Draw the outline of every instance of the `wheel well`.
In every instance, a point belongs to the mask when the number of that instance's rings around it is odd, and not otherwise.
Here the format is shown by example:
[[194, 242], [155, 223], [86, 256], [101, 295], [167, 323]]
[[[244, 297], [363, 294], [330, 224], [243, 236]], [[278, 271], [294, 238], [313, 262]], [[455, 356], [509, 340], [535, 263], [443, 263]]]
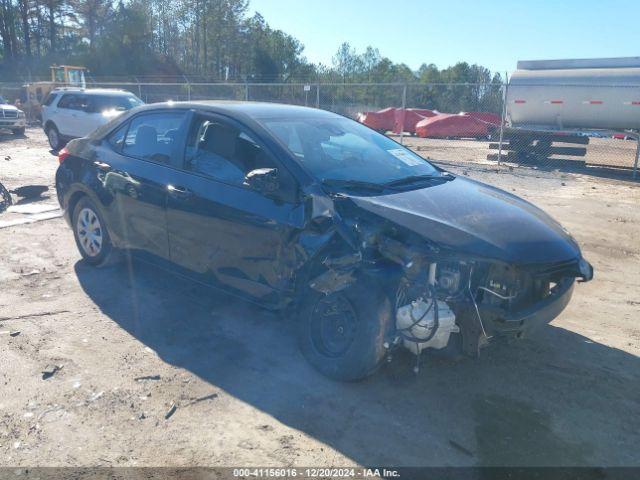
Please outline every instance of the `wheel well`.
[[69, 200], [68, 204], [67, 211], [70, 221], [73, 221], [73, 213], [77, 204], [80, 200], [82, 198], [87, 196], [87, 194], [81, 191], [80, 191], [73, 193]]

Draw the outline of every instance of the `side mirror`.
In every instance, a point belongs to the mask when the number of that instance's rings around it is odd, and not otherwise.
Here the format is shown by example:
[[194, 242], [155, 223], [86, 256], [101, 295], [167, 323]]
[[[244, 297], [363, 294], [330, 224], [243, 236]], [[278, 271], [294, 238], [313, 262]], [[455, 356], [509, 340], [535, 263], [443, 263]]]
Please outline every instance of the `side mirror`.
[[273, 193], [280, 188], [278, 170], [275, 168], [258, 168], [260, 169], [255, 169], [247, 173], [244, 179], [244, 184], [247, 186], [260, 193], [265, 194]]

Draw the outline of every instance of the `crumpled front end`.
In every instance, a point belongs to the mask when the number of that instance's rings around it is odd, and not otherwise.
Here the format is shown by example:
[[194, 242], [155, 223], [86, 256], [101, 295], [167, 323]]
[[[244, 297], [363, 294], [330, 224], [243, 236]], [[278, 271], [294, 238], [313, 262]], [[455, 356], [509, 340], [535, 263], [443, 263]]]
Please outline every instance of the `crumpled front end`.
[[482, 346], [499, 337], [520, 337], [531, 329], [550, 322], [562, 312], [570, 300], [576, 280], [590, 281], [594, 270], [578, 251], [574, 259], [521, 263], [471, 254], [432, 241], [394, 222], [358, 208], [348, 199], [337, 199], [334, 221], [339, 221], [345, 240], [341, 249], [329, 249], [323, 253], [322, 268], [309, 282], [310, 287], [326, 295], [347, 288], [362, 275], [374, 275], [385, 287], [394, 305], [395, 328], [386, 340], [385, 346], [390, 351], [403, 346], [418, 356], [426, 350], [464, 353], [476, 357]]

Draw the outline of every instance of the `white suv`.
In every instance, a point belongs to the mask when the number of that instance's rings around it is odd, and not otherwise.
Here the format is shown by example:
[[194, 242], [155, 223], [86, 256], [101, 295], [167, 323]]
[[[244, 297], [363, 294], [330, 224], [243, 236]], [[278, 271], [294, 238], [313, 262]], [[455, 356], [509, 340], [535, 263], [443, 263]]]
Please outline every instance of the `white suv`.
[[10, 129], [16, 135], [24, 135], [25, 131], [26, 123], [25, 113], [14, 106], [7, 103], [7, 101], [0, 95], [0, 129]]
[[58, 150], [70, 139], [84, 137], [122, 112], [143, 104], [141, 100], [132, 93], [122, 90], [100, 89], [62, 88], [53, 90], [47, 97], [43, 103], [42, 114], [43, 127], [52, 149]]

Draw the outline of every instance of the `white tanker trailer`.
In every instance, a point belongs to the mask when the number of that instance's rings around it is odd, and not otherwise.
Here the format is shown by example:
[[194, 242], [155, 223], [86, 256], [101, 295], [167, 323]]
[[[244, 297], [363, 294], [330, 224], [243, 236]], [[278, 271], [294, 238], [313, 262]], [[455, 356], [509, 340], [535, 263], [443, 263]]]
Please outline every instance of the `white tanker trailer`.
[[[522, 161], [551, 161], [550, 156], [573, 157], [584, 157], [590, 136], [610, 136], [623, 133], [627, 137], [638, 139], [640, 130], [640, 57], [620, 58], [519, 61], [516, 70], [511, 76], [507, 86], [504, 116], [506, 125], [501, 130], [500, 143], [490, 143], [490, 149], [499, 150], [498, 155], [488, 155], [492, 159], [502, 159], [505, 149], [507, 160]], [[633, 176], [636, 177], [640, 155], [640, 141], [633, 167]], [[586, 164], [575, 159], [569, 159], [572, 165]]]
[[510, 79], [507, 91], [507, 123], [514, 127], [543, 127], [551, 129], [579, 129], [586, 130], [601, 129], [622, 131], [631, 130], [640, 131], [640, 57], [602, 59], [520, 61]]

